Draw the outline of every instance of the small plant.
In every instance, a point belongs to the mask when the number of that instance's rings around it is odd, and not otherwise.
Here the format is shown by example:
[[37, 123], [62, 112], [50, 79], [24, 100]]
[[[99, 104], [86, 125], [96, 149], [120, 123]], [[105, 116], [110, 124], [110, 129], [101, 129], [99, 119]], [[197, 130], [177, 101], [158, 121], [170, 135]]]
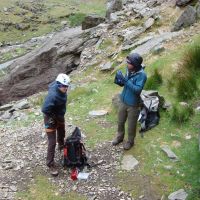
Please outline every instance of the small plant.
[[159, 72], [158, 69], [155, 69], [153, 75], [151, 76], [147, 79], [147, 83], [145, 85], [145, 89], [149, 90], [153, 89], [154, 90], [161, 86], [163, 82], [162, 76]]
[[78, 13], [71, 15], [68, 17], [69, 23], [70, 21], [70, 26], [73, 27], [81, 25], [84, 20], [86, 16], [86, 14], [82, 13]]
[[189, 121], [190, 117], [194, 114], [194, 111], [191, 105], [183, 105], [185, 106], [178, 104], [174, 104], [176, 105], [173, 105], [170, 115], [171, 117], [171, 121], [175, 123], [179, 124]]

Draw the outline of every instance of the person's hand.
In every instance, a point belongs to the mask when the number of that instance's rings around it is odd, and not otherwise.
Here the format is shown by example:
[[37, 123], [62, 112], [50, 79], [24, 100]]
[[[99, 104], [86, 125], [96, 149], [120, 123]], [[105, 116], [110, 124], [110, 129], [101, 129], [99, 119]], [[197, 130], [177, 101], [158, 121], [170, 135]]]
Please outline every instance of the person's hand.
[[118, 70], [117, 72], [117, 76], [119, 80], [120, 79], [123, 85], [124, 83], [125, 85], [125, 83], [127, 80], [124, 76], [122, 72], [120, 71], [122, 70]]

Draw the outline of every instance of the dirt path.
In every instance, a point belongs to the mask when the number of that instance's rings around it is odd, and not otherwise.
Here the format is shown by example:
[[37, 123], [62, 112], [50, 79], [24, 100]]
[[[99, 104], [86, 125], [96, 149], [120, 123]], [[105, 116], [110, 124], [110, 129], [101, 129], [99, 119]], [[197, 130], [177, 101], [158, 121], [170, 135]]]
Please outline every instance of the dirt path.
[[[121, 179], [121, 182], [130, 180], [129, 185], [130, 193], [124, 192], [120, 186], [120, 181], [117, 175], [120, 164], [120, 160], [123, 153], [122, 146], [115, 148], [112, 147], [110, 142], [107, 142], [97, 145], [95, 149], [88, 151], [89, 162], [101, 164], [91, 169], [89, 179], [87, 182], [83, 181], [72, 181], [70, 178], [70, 171], [64, 170], [60, 165], [59, 169], [60, 173], [58, 177], [54, 178], [50, 177], [46, 170], [45, 162], [46, 150], [47, 146], [46, 137], [43, 131], [43, 124], [33, 123], [27, 128], [19, 128], [18, 130], [14, 130], [10, 127], [0, 128], [0, 152], [1, 150], [0, 159], [0, 200], [10, 200], [15, 199], [16, 192], [22, 191], [27, 188], [28, 184], [33, 181], [35, 173], [39, 170], [40, 174], [38, 175], [44, 175], [50, 179], [59, 189], [62, 194], [72, 191], [74, 191], [85, 196], [89, 199], [114, 200], [122, 199], [127, 200], [133, 199], [131, 196], [131, 184], [140, 184], [145, 190], [144, 196], [140, 197], [140, 199], [147, 200], [156, 200], [152, 195], [152, 190], [150, 186], [150, 182], [147, 178], [140, 176], [136, 176], [137, 172], [131, 172], [127, 175], [130, 177], [126, 180]], [[59, 163], [59, 154], [57, 151], [56, 159]], [[72, 128], [68, 126], [67, 130], [71, 131]], [[65, 187], [66, 183], [68, 187]]]

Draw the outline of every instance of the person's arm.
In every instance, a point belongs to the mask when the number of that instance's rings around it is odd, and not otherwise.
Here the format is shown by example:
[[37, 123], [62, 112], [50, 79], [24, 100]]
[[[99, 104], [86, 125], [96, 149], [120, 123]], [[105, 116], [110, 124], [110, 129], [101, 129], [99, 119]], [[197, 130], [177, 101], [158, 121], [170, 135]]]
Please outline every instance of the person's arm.
[[55, 98], [50, 95], [48, 95], [45, 100], [43, 106], [42, 111], [45, 115], [46, 114], [50, 116], [53, 116], [54, 115], [53, 111], [55, 107]]
[[147, 79], [146, 75], [144, 74], [140, 76], [137, 78], [135, 85], [131, 80], [131, 79], [129, 80], [125, 83], [127, 87], [128, 87], [135, 93], [140, 94], [142, 90]]

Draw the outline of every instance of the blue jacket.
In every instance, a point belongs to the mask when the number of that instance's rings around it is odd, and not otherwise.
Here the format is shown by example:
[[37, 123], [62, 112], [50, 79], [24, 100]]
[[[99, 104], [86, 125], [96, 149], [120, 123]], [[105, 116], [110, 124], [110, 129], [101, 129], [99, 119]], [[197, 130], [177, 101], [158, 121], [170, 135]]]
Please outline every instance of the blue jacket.
[[140, 104], [140, 95], [143, 88], [147, 79], [147, 77], [143, 69], [140, 70], [140, 71], [133, 73], [128, 72], [128, 69], [125, 77], [128, 81], [125, 82], [123, 90], [120, 96], [121, 96], [121, 101], [126, 104], [130, 106], [136, 106]]
[[58, 88], [58, 86], [55, 80], [54, 82], [49, 85], [49, 89], [47, 97], [45, 99], [44, 103], [42, 107], [42, 111], [44, 114], [52, 116], [53, 115], [59, 117], [64, 117], [66, 111], [67, 95], [68, 94], [62, 93]]

